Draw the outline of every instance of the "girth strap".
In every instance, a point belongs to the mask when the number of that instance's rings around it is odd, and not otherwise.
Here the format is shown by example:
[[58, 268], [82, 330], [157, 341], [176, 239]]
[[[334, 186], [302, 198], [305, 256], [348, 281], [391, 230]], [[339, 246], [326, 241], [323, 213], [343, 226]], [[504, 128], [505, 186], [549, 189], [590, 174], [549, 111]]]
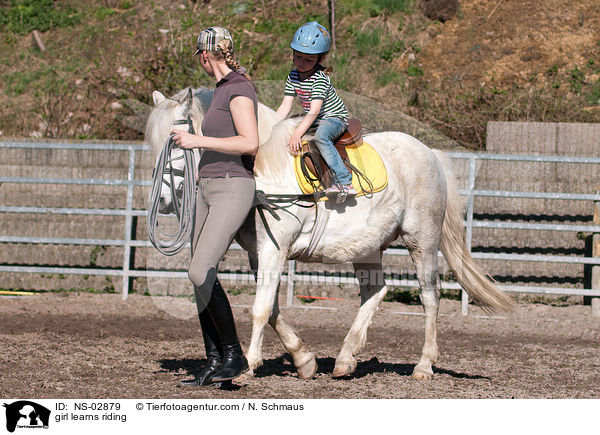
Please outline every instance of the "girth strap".
[[330, 214], [330, 210], [325, 207], [325, 202], [317, 202], [315, 212], [315, 221], [311, 232], [311, 236], [307, 246], [298, 256], [289, 259], [304, 260], [312, 256], [322, 237], [328, 222]]
[[[317, 191], [313, 194], [266, 194], [260, 190], [256, 190], [253, 207], [256, 207], [264, 227], [270, 239], [279, 250], [280, 248], [266, 221], [264, 210], [268, 211], [277, 221], [281, 220], [276, 211], [279, 210], [286, 212], [288, 208], [294, 205], [305, 208], [310, 208], [315, 206], [315, 224], [312, 229], [311, 240], [308, 247], [302, 252], [298, 258], [304, 259], [311, 255], [318, 244], [328, 221], [329, 213], [324, 209], [323, 204], [325, 204], [318, 199], [325, 194]], [[323, 209], [324, 212], [319, 213], [319, 209]]]

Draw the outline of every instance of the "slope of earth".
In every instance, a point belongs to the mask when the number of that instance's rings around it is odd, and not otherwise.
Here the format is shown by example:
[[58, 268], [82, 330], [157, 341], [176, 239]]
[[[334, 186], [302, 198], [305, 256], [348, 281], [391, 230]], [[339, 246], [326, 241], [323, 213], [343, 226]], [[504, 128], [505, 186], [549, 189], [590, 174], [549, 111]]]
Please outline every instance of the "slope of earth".
[[462, 0], [457, 16], [443, 24], [433, 24], [428, 29], [422, 51], [416, 55], [415, 62], [424, 72], [419, 90], [423, 95], [411, 113], [465, 144], [484, 146], [485, 123], [490, 120], [507, 121], [598, 122], [600, 117], [600, 3], [594, 0], [569, 1], [551, 0], [540, 2], [524, 2], [516, 0]]
[[[491, 120], [599, 122], [600, 88], [600, 5], [596, 0], [528, 2], [513, 0], [460, 0], [457, 14], [443, 23], [426, 18], [419, 7], [419, 0], [336, 0], [336, 48], [327, 61], [333, 68], [332, 80], [338, 89], [374, 100], [379, 107], [390, 107], [405, 119], [407, 115], [438, 130], [465, 147], [485, 148], [485, 124]], [[240, 59], [258, 82], [281, 82], [291, 65], [289, 41], [297, 25], [314, 19], [327, 24], [330, 3], [326, 0], [265, 1], [233, 0], [213, 1], [119, 0], [63, 1], [6, 0], [0, 2], [0, 101], [0, 136], [112, 139], [142, 139], [143, 119], [155, 88], [169, 94], [187, 86], [213, 85], [191, 56], [198, 29], [225, 22], [234, 33]], [[45, 52], [32, 39], [32, 30], [40, 30]], [[279, 98], [271, 98], [267, 103], [273, 107]], [[133, 114], [140, 119], [124, 118]]]

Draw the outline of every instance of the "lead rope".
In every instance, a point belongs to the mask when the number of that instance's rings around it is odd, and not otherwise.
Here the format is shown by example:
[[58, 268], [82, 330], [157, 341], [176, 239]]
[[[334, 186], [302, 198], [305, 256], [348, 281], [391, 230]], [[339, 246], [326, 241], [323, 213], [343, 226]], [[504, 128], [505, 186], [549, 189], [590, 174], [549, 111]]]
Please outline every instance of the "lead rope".
[[[180, 252], [191, 238], [194, 224], [196, 180], [196, 169], [192, 150], [183, 149], [184, 166], [182, 188], [180, 201], [174, 181], [174, 172], [171, 166], [172, 161], [170, 156], [174, 146], [173, 141], [173, 134], [168, 139], [159, 156], [153, 175], [153, 182], [148, 204], [147, 229], [149, 239], [154, 247], [164, 255], [171, 256]], [[164, 174], [169, 174], [171, 182], [166, 184], [171, 188], [171, 196], [179, 226], [176, 233], [170, 234], [160, 229], [158, 222], [161, 189]], [[187, 120], [178, 120], [173, 123], [177, 125], [188, 124], [190, 133], [195, 134], [189, 115]], [[157, 230], [167, 238], [159, 239], [156, 235]]]

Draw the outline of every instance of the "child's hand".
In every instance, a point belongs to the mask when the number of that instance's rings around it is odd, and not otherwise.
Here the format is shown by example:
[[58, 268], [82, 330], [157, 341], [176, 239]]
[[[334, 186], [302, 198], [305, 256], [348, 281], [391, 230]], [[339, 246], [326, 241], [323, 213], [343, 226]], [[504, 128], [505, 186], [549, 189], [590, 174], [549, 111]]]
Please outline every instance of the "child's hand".
[[298, 154], [301, 152], [302, 146], [301, 135], [296, 135], [298, 134], [294, 133], [289, 140], [288, 145], [292, 154]]

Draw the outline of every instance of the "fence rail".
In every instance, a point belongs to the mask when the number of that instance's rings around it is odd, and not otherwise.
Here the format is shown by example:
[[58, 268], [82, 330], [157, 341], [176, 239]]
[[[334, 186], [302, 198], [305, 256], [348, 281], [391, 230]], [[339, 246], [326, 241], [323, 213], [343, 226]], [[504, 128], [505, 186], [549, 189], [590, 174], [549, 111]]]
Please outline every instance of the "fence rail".
[[[81, 215], [86, 216], [123, 216], [123, 239], [106, 239], [51, 237], [22, 237], [0, 234], [0, 243], [58, 244], [67, 245], [98, 245], [123, 247], [123, 262], [121, 268], [92, 268], [0, 265], [0, 272], [83, 274], [87, 275], [122, 276], [122, 296], [125, 300], [129, 292], [131, 279], [141, 277], [187, 278], [187, 272], [168, 270], [143, 270], [130, 268], [132, 248], [152, 246], [148, 240], [132, 240], [133, 218], [146, 216], [146, 211], [133, 209], [134, 187], [151, 186], [151, 180], [135, 179], [135, 163], [137, 154], [150, 151], [150, 146], [137, 143], [104, 144], [98, 143], [0, 142], [0, 149], [6, 148], [41, 150], [51, 149], [109, 151], [128, 151], [127, 179], [81, 178], [0, 177], [0, 183], [19, 183], [121, 186], [126, 188], [126, 205], [124, 209], [49, 207], [15, 206], [0, 206], [0, 213]], [[474, 197], [521, 198], [600, 202], [600, 195], [583, 193], [536, 192], [475, 189], [476, 162], [487, 160], [571, 164], [600, 164], [600, 158], [536, 155], [490, 154], [482, 153], [448, 152], [452, 159], [467, 160], [469, 168], [467, 189], [462, 189], [458, 192], [467, 198], [467, 208], [465, 220], [467, 246], [471, 249], [473, 228], [583, 232], [588, 233], [600, 233], [600, 225], [545, 224], [485, 221], [474, 219]], [[509, 253], [487, 253], [473, 252], [474, 259], [600, 265], [600, 258], [562, 255], [540, 255]], [[288, 283], [288, 307], [293, 304], [295, 282], [314, 282], [332, 284], [356, 283], [355, 278], [347, 276], [309, 275], [297, 273], [295, 262], [289, 262], [288, 272], [283, 274], [282, 280]], [[512, 292], [569, 295], [600, 296], [600, 289], [574, 289], [557, 287], [503, 286], [504, 290]], [[219, 275], [226, 279], [254, 282], [253, 276], [248, 273], [232, 273], [224, 272]], [[385, 279], [388, 285], [418, 287], [416, 280]], [[385, 251], [385, 255], [409, 256], [406, 249], [392, 247]], [[442, 281], [442, 289], [460, 289], [457, 283]], [[463, 315], [467, 312], [468, 298], [463, 290]], [[230, 249], [242, 249], [234, 243]]]

